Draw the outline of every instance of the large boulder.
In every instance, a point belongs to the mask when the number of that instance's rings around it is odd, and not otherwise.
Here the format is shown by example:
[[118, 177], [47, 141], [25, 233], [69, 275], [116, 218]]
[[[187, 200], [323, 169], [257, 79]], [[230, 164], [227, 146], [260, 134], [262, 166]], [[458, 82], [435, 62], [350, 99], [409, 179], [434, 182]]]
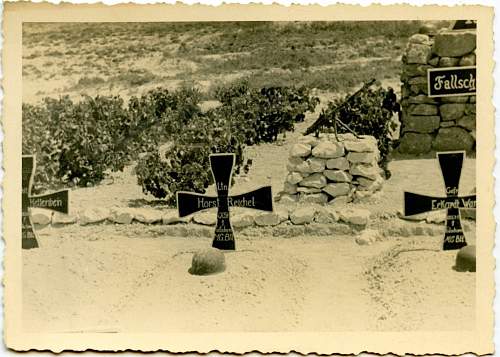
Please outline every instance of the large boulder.
[[344, 146], [340, 143], [332, 142], [328, 141], [324, 141], [317, 145], [312, 151], [312, 155], [317, 158], [326, 159], [338, 158], [339, 157], [344, 156]]
[[440, 128], [436, 137], [433, 143], [433, 148], [437, 151], [443, 151], [464, 150], [468, 151], [472, 148], [474, 144], [474, 140], [471, 136], [465, 129], [458, 127], [451, 127], [449, 128]]
[[255, 213], [249, 212], [242, 212], [236, 214], [232, 216], [230, 220], [233, 227], [238, 228], [242, 228], [246, 227], [251, 226], [254, 224], [254, 219]]
[[460, 57], [473, 51], [476, 47], [476, 35], [475, 31], [444, 31], [439, 33], [435, 36], [434, 41], [433, 52], [441, 57]]
[[193, 256], [191, 266], [188, 273], [195, 275], [208, 275], [224, 271], [226, 266], [225, 263], [225, 257], [222, 251], [215, 248], [207, 248], [207, 249], [196, 251]]
[[432, 146], [432, 137], [428, 134], [415, 133], [411, 132], [406, 132], [401, 139], [400, 143], [398, 148], [399, 152], [406, 154], [419, 154], [426, 153], [430, 151]]

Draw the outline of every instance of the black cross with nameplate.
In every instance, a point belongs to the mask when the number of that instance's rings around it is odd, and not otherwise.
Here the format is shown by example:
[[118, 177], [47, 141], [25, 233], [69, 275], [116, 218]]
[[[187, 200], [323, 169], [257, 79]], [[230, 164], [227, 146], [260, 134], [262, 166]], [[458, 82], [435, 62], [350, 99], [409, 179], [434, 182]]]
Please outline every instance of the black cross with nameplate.
[[229, 191], [233, 167], [235, 162], [235, 155], [231, 153], [225, 153], [221, 154], [213, 154], [209, 157], [212, 174], [214, 179], [217, 196], [210, 196], [202, 194], [181, 191], [177, 192], [177, 201], [179, 217], [183, 217], [205, 209], [213, 208], [217, 208], [217, 221], [215, 231], [215, 235], [212, 246], [215, 248], [226, 250], [235, 250], [235, 243], [234, 236], [230, 221], [229, 212], [229, 207], [242, 207], [265, 211], [273, 212], [273, 203], [271, 186], [265, 186], [250, 192], [238, 195], [230, 196]]
[[459, 196], [458, 191], [463, 162], [465, 155], [465, 151], [456, 151], [452, 152], [441, 152], [436, 154], [439, 162], [445, 185], [446, 191], [446, 197], [434, 197], [407, 192], [404, 192], [404, 202], [405, 216], [409, 216], [422, 213], [443, 209], [447, 209], [446, 226], [444, 237], [443, 249], [448, 250], [459, 249], [467, 245], [461, 224], [460, 213], [460, 209], [476, 209], [476, 195]]
[[22, 238], [22, 248], [25, 249], [37, 248], [38, 244], [36, 235], [29, 211], [29, 207], [42, 208], [63, 213], [68, 213], [68, 194], [69, 190], [64, 190], [44, 195], [31, 196], [31, 191], [36, 164], [36, 160], [35, 155], [23, 155], [22, 158]]

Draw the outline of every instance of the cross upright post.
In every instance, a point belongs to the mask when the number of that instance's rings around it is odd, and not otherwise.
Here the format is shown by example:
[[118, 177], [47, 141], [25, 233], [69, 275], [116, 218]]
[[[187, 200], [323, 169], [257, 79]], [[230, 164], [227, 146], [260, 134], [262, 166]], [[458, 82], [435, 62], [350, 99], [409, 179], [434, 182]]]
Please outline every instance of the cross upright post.
[[217, 208], [217, 220], [214, 239], [212, 245], [215, 248], [226, 250], [235, 250], [235, 243], [234, 236], [230, 221], [229, 207], [243, 207], [266, 211], [272, 211], [273, 207], [271, 186], [265, 186], [244, 194], [231, 196], [229, 192], [231, 181], [232, 172], [235, 160], [235, 155], [231, 153], [225, 153], [221, 154], [213, 154], [209, 156], [211, 169], [214, 179], [217, 196], [210, 196], [202, 194], [181, 191], [177, 192], [177, 201], [179, 217], [184, 217], [199, 211], [212, 208]]
[[31, 196], [31, 190], [36, 164], [35, 155], [22, 155], [22, 219], [21, 223], [22, 231], [22, 248], [25, 249], [38, 248], [38, 244], [36, 235], [29, 211], [30, 207], [42, 208], [60, 212], [63, 213], [68, 213], [68, 194], [69, 190], [64, 190], [44, 195]]
[[463, 162], [465, 155], [465, 151], [455, 151], [451, 152], [441, 152], [436, 154], [439, 162], [444, 181], [446, 192], [446, 197], [435, 197], [417, 194], [408, 192], [404, 192], [404, 200], [405, 216], [413, 215], [432, 211], [445, 209], [447, 210], [446, 223], [446, 228], [444, 236], [443, 249], [448, 250], [459, 249], [467, 245], [463, 231], [460, 216], [460, 209], [464, 208], [469, 209], [476, 209], [476, 195], [460, 196], [458, 191]]

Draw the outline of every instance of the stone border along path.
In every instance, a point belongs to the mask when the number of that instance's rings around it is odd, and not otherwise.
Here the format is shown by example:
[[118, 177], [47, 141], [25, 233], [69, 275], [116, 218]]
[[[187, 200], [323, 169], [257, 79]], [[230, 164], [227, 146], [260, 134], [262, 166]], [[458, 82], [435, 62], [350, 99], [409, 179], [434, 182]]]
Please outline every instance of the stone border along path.
[[[371, 213], [368, 209], [358, 208], [348, 205], [342, 207], [328, 206], [310, 204], [285, 207], [276, 204], [274, 212], [261, 212], [243, 208], [231, 208], [231, 223], [235, 231], [245, 236], [254, 236], [267, 235], [283, 237], [293, 237], [303, 235], [323, 236], [352, 235], [356, 237], [356, 242], [361, 245], [370, 244], [387, 236], [429, 236], [442, 235], [445, 216], [444, 212], [432, 212], [428, 214], [397, 218], [394, 214], [381, 220], [374, 221], [370, 217]], [[83, 226], [101, 224], [110, 224], [127, 225], [139, 223], [145, 226], [156, 227], [161, 227], [161, 233], [168, 236], [195, 237], [212, 237], [216, 219], [216, 212], [204, 211], [197, 213], [185, 218], [179, 218], [176, 209], [162, 210], [147, 208], [116, 208], [112, 209], [92, 208], [85, 210], [78, 215], [68, 215], [41, 209], [32, 209], [32, 220], [38, 230], [49, 225], [53, 227], [61, 227], [76, 224]], [[467, 232], [474, 228], [470, 222], [464, 222], [464, 230]]]

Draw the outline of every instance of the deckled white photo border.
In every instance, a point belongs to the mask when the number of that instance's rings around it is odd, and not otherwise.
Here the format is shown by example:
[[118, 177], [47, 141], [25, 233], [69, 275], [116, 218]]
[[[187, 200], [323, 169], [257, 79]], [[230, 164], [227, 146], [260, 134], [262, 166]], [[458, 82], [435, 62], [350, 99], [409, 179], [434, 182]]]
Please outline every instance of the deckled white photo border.
[[[202, 353], [214, 350], [242, 353], [250, 351], [275, 352], [358, 353], [364, 351], [380, 353], [433, 353], [458, 354], [472, 351], [478, 354], [491, 353], [493, 349], [493, 276], [494, 272], [493, 249], [494, 220], [493, 215], [493, 177], [483, 172], [493, 172], [495, 144], [492, 97], [493, 93], [493, 69], [492, 10], [484, 7], [465, 8], [393, 6], [387, 7], [377, 5], [362, 7], [346, 5], [331, 7], [314, 6], [292, 7], [253, 5], [242, 10], [241, 6], [232, 4], [221, 7], [180, 5], [173, 7], [158, 5], [117, 5], [112, 7], [99, 5], [4, 4], [3, 74], [4, 103], [3, 110], [4, 148], [4, 196], [3, 207], [4, 237], [6, 248], [4, 263], [4, 306], [6, 313], [4, 323], [5, 341], [9, 347], [19, 350], [32, 348], [59, 351], [64, 349], [79, 350], [118, 350], [129, 349], [146, 351], [165, 350], [172, 352], [196, 351]], [[105, 334], [24, 334], [20, 328], [22, 302], [21, 295], [21, 250], [20, 241], [21, 203], [20, 199], [21, 153], [21, 102], [22, 98], [21, 63], [21, 25], [23, 21], [181, 21], [264, 20], [357, 20], [453, 19], [478, 18], [478, 52], [477, 77], [482, 86], [477, 89], [477, 166], [481, 171], [477, 178], [478, 212], [477, 216], [478, 260], [476, 292], [477, 302], [477, 315], [476, 330], [472, 332], [444, 332], [440, 331], [392, 333], [387, 332], [279, 333]]]

